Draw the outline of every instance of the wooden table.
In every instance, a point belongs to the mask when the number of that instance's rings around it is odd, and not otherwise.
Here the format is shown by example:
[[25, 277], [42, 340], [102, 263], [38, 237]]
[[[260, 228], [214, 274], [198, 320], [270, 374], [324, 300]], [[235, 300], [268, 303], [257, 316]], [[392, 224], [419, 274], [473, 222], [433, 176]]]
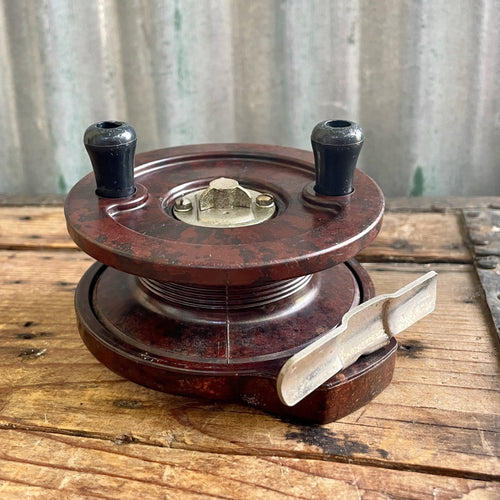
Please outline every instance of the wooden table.
[[248, 407], [203, 401], [159, 393], [124, 380], [100, 365], [82, 344], [75, 325], [73, 294], [76, 284], [93, 260], [76, 249], [67, 235], [61, 204], [25, 205], [18, 197], [4, 198], [0, 206], [0, 498], [242, 498], [500, 498], [500, 387], [499, 342], [467, 244], [460, 206], [483, 206], [490, 200], [401, 200], [391, 203], [380, 236], [360, 257], [373, 279], [379, 293], [392, 292], [432, 268], [439, 273], [437, 311], [399, 336], [401, 345], [392, 384], [370, 404], [338, 422], [322, 426], [308, 426], [284, 421]]

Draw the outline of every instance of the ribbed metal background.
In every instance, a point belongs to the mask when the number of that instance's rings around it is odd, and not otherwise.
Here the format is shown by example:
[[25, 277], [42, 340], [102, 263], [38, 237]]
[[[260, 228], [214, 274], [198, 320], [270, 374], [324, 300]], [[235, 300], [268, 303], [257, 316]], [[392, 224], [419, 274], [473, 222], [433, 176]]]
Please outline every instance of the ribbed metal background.
[[283, 2], [268, 0], [84, 0], [4, 0], [0, 5], [0, 192], [63, 193], [91, 168], [82, 145], [82, 133], [90, 123], [106, 119], [126, 120], [136, 128], [139, 138], [138, 151], [179, 144], [213, 142], [249, 142], [279, 144], [309, 149], [309, 134], [316, 122], [331, 118], [350, 118], [362, 124], [367, 140], [360, 160], [362, 168], [379, 182], [387, 195], [500, 194], [500, 0], [331, 0], [292, 0]]

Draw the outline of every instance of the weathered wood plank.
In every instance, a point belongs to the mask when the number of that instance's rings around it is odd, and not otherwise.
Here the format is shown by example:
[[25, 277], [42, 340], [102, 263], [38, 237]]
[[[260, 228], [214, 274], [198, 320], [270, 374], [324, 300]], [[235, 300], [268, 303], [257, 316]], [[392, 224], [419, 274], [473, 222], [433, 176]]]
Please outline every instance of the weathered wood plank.
[[8, 206], [0, 207], [0, 249], [77, 249], [75, 245], [68, 235], [62, 206]]
[[62, 206], [63, 203], [66, 196], [62, 194], [12, 194], [2, 193], [0, 196], [0, 207], [5, 206]]
[[405, 262], [451, 262], [464, 263], [472, 261], [469, 249], [464, 245], [460, 220], [459, 216], [455, 214], [429, 213], [389, 213], [384, 214], [382, 229], [376, 239], [359, 254], [359, 259], [364, 262], [384, 261]]
[[414, 197], [394, 198], [386, 200], [386, 210], [395, 211], [426, 212], [438, 212], [445, 213], [456, 212], [462, 209], [469, 208], [477, 208], [500, 207], [500, 196], [494, 196], [472, 197], [448, 196], [446, 197]]
[[[471, 262], [470, 250], [463, 243], [459, 216], [455, 214], [425, 213], [421, 214], [415, 213], [399, 214], [387, 213], [384, 217], [383, 227], [376, 240], [359, 255], [361, 261], [456, 262]], [[22, 206], [24, 207], [0, 207], [0, 249], [77, 249], [68, 235], [62, 206], [46, 207]]]
[[500, 484], [454, 477], [445, 477], [314, 460], [272, 456], [258, 457], [205, 453], [131, 444], [115, 444], [96, 439], [57, 435], [45, 433], [4, 430], [0, 432], [3, 445], [0, 451], [0, 495], [2, 499], [34, 498], [117, 498], [118, 490], [120, 499], [153, 498], [231, 498], [236, 499], [259, 498], [273, 499], [290, 498], [329, 499], [388, 498], [448, 498], [469, 495], [479, 495], [483, 498], [492, 498], [500, 493]]
[[497, 334], [500, 340], [500, 233], [499, 229], [500, 223], [500, 203], [494, 205], [497, 209], [466, 210], [463, 212], [465, 228], [467, 228], [468, 238], [473, 246], [473, 253], [475, 257], [475, 261], [476, 271], [483, 288], [486, 302], [488, 305]]
[[[24, 252], [4, 251], [0, 253], [0, 285], [2, 292], [0, 303], [0, 365], [3, 376], [0, 380], [0, 425], [7, 428], [31, 429], [93, 437], [118, 442], [130, 441], [198, 451], [268, 456], [272, 455], [342, 461], [394, 469], [408, 469], [481, 479], [500, 479], [500, 371], [497, 348], [482, 302], [478, 298], [480, 286], [470, 265], [367, 264], [379, 293], [394, 291], [431, 267], [440, 272], [437, 311], [400, 336], [404, 348], [400, 353], [393, 383], [372, 403], [339, 422], [324, 426], [304, 426], [282, 421], [253, 409], [235, 405], [226, 405], [158, 393], [119, 378], [95, 361], [80, 342], [74, 323], [73, 288], [92, 260], [79, 252]], [[459, 340], [468, 348], [456, 347]]]

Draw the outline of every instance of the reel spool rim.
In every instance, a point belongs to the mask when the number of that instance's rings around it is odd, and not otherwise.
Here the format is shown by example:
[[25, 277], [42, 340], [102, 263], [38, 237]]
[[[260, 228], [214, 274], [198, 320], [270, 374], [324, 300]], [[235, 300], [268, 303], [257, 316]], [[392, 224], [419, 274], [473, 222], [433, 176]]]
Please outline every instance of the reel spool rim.
[[[219, 155], [230, 160], [236, 156], [241, 162], [251, 157], [261, 159], [263, 163], [276, 162], [282, 168], [301, 171], [300, 177], [305, 183], [314, 181], [314, 166], [311, 153], [303, 150], [265, 145], [235, 144], [211, 144], [184, 146], [156, 150], [136, 155], [136, 192], [132, 197], [119, 199], [97, 198], [93, 192], [94, 184], [93, 175], [89, 174], [76, 184], [66, 198], [65, 211], [69, 233], [80, 248], [100, 262], [128, 273], [159, 280], [212, 285], [245, 285], [293, 278], [320, 271], [350, 259], [375, 238], [380, 229], [384, 207], [384, 197], [379, 187], [370, 177], [360, 171], [356, 172], [356, 192], [345, 197], [332, 197], [332, 208], [311, 205], [310, 201], [299, 196], [285, 200], [273, 226], [263, 227], [271, 221], [254, 226], [260, 231], [268, 231], [278, 223], [292, 226], [294, 221], [289, 222], [287, 202], [308, 216], [314, 218], [315, 224], [300, 233], [291, 231], [289, 239], [281, 237], [262, 243], [242, 240], [246, 234], [252, 234], [251, 227], [215, 229], [219, 231], [232, 231], [231, 237], [237, 235], [238, 242], [231, 244], [228, 236], [225, 244], [205, 245], [201, 237], [196, 243], [182, 238], [167, 240], [140, 233], [121, 224], [115, 214], [135, 210], [153, 202], [140, 178], [175, 165], [185, 168], [190, 161], [208, 161]], [[165, 214], [165, 224], [185, 224]], [[245, 253], [244, 259], [231, 254], [232, 247], [237, 247], [240, 254]], [[343, 206], [335, 202], [339, 198], [346, 202]], [[198, 231], [194, 226], [183, 226]], [[301, 191], [305, 185], [301, 185], [296, 188]], [[332, 217], [332, 210], [339, 213]], [[330, 212], [325, 218], [325, 210]], [[327, 219], [325, 223], [316, 222]]]

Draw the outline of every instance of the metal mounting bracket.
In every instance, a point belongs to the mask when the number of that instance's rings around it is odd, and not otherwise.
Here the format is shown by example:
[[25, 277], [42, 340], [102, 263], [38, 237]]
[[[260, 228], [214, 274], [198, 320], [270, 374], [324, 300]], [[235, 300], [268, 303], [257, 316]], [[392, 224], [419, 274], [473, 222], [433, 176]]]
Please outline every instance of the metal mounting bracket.
[[487, 303], [489, 307], [498, 336], [500, 337], [500, 203], [491, 208], [487, 209], [469, 209], [463, 210], [464, 221], [468, 232], [469, 240], [475, 256], [475, 267], [485, 293]]
[[436, 297], [437, 274], [431, 271], [392, 294], [384, 294], [373, 298], [352, 309], [343, 316], [341, 324], [291, 357], [282, 367], [277, 380], [277, 390], [281, 401], [288, 406], [294, 406], [330, 378], [343, 369], [353, 364], [361, 355], [372, 353], [387, 344], [392, 337], [403, 331], [433, 311], [435, 307]]

